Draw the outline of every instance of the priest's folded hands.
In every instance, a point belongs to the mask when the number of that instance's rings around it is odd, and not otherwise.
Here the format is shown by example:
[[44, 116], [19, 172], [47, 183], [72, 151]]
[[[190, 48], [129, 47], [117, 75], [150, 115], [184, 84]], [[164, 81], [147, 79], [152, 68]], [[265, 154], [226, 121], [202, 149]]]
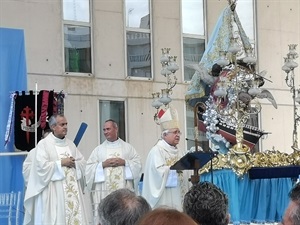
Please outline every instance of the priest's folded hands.
[[108, 167], [112, 167], [125, 166], [125, 160], [121, 158], [111, 158], [107, 159], [102, 163], [103, 167], [104, 168]]
[[76, 167], [75, 160], [72, 156], [70, 157], [69, 157], [61, 159], [61, 165], [67, 167], [71, 168], [75, 168]]

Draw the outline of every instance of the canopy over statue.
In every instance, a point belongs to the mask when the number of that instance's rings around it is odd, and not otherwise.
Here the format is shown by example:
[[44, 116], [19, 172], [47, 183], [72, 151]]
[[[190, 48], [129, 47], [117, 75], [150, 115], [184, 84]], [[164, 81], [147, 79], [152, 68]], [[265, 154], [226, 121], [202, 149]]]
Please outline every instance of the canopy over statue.
[[231, 145], [237, 144], [238, 151], [247, 151], [255, 146], [259, 139], [266, 132], [260, 131], [257, 127], [245, 126], [251, 114], [256, 114], [260, 112], [261, 106], [258, 100], [260, 98], [267, 98], [275, 108], [277, 108], [276, 101], [268, 90], [260, 88], [264, 85], [265, 80], [264, 76], [266, 72], [264, 71], [260, 73], [256, 72], [256, 58], [253, 51], [253, 48], [240, 22], [238, 15], [235, 10], [236, 6], [236, 1], [229, 1], [229, 5], [224, 9], [219, 18], [208, 43], [207, 47], [199, 64], [192, 64], [187, 66], [196, 70], [192, 78], [185, 97], [187, 104], [193, 108], [201, 102], [201, 109], [198, 110], [199, 130], [206, 132], [207, 138], [216, 143], [219, 148], [223, 148], [226, 152]]

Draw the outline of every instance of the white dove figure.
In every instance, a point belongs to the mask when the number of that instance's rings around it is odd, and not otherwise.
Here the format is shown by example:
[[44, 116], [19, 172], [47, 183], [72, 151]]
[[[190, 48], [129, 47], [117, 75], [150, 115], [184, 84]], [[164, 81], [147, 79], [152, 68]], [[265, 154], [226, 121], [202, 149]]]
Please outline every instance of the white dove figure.
[[271, 92], [266, 89], [261, 89], [261, 93], [257, 94], [256, 97], [261, 99], [265, 98], [269, 100], [272, 104], [274, 107], [275, 108], [277, 109], [277, 105], [276, 101], [271, 93]]

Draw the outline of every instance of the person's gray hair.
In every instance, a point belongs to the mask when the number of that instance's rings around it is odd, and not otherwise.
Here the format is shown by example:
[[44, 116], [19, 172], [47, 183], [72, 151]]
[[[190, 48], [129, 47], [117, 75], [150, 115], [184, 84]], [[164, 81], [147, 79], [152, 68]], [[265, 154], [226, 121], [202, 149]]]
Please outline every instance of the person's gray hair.
[[298, 204], [296, 203], [297, 206], [291, 209], [292, 210], [288, 213], [290, 214], [288, 215], [291, 220], [293, 225], [299, 225], [300, 223], [300, 204], [298, 201]]
[[293, 225], [297, 225], [300, 224], [300, 183], [296, 183], [290, 191], [289, 193], [289, 197], [291, 201], [295, 203], [295, 207], [290, 211], [289, 215], [288, 215], [291, 220], [293, 224]]
[[162, 130], [161, 137], [163, 140], [164, 138], [165, 137], [168, 132], [169, 134], [169, 130], [164, 130], [163, 132]]
[[110, 194], [103, 199], [99, 204], [98, 209], [99, 221], [101, 225], [133, 225], [144, 215], [151, 210], [151, 206], [149, 204], [142, 196], [138, 196], [133, 192], [128, 189], [123, 188], [115, 191]]
[[109, 119], [105, 121], [105, 123], [108, 122], [112, 122], [114, 127], [117, 128], [118, 128], [118, 125], [116, 121], [112, 119]]
[[51, 130], [53, 128], [51, 127], [57, 124], [57, 117], [64, 117], [64, 115], [60, 114], [55, 114], [53, 115], [49, 118], [48, 123]]

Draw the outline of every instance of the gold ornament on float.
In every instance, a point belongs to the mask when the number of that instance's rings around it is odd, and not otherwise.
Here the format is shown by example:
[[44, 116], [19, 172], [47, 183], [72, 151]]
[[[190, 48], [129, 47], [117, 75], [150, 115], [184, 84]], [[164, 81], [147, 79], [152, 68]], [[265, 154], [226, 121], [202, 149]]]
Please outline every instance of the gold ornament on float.
[[[293, 153], [289, 154], [275, 150], [267, 150], [264, 152], [257, 152], [252, 154], [248, 151], [242, 152], [241, 149], [236, 152], [233, 148], [226, 154], [219, 154], [213, 161], [212, 166], [213, 170], [226, 169], [231, 169], [235, 172], [237, 176], [241, 177], [248, 172], [248, 170], [254, 167], [278, 167], [296, 165], [300, 165], [300, 151], [294, 151]], [[201, 174], [209, 172], [212, 164], [208, 163], [199, 170], [199, 174]]]

